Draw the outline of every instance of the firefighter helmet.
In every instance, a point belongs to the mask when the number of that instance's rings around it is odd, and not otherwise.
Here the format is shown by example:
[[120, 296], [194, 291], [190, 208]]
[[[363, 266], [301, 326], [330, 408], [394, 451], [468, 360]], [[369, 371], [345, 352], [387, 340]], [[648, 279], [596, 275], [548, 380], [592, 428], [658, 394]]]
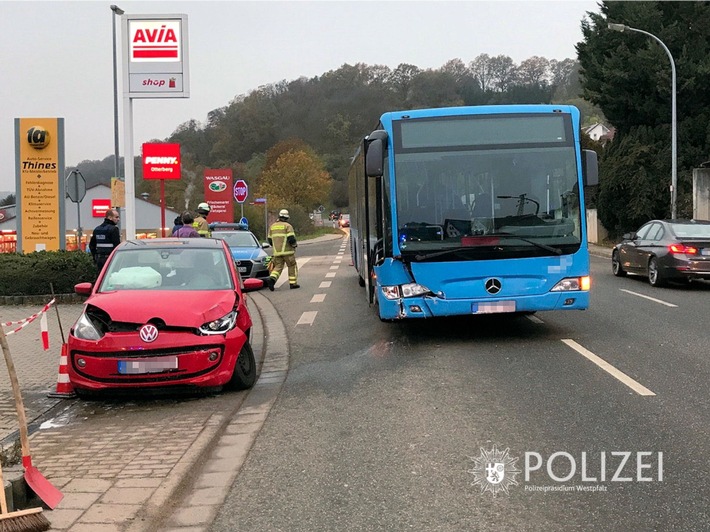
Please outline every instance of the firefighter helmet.
[[283, 218], [287, 219], [290, 217], [289, 213], [287, 209], [281, 209], [279, 212], [279, 218]]
[[201, 213], [207, 214], [209, 213], [211, 209], [208, 203], [204, 202], [203, 202], [198, 205], [197, 210], [197, 211]]

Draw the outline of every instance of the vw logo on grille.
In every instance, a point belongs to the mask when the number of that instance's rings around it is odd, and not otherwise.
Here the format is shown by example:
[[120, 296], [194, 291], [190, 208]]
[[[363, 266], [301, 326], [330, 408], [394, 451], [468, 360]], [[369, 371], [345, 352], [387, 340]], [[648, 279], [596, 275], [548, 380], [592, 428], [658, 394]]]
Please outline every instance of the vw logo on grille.
[[494, 295], [499, 293], [502, 287], [501, 281], [496, 278], [489, 278], [485, 283], [485, 288], [487, 292]]
[[146, 343], [150, 343], [156, 340], [158, 336], [158, 329], [154, 325], [150, 324], [146, 324], [140, 328], [139, 333], [141, 339]]

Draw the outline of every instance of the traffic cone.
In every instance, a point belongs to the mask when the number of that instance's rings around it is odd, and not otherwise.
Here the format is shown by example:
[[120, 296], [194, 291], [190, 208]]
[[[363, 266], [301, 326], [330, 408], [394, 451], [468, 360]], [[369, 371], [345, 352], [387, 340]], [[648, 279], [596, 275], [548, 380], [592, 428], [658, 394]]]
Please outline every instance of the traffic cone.
[[62, 345], [56, 390], [55, 392], [50, 392], [47, 397], [54, 398], [71, 398], [76, 397], [74, 390], [69, 378], [68, 369], [68, 365], [67, 344], [63, 343]]

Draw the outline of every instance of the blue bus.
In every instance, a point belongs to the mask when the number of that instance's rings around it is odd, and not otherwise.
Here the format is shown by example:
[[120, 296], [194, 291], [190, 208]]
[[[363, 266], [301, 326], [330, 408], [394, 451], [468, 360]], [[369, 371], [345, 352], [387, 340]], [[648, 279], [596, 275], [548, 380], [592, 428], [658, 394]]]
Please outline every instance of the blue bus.
[[580, 110], [569, 105], [495, 105], [411, 110], [383, 113], [376, 129], [362, 140], [353, 158], [348, 177], [351, 223], [351, 252], [361, 285], [383, 321], [413, 318], [500, 313], [530, 313], [545, 310], [582, 310], [588, 308], [590, 283], [584, 193], [584, 187], [598, 184], [597, 153], [580, 148]]

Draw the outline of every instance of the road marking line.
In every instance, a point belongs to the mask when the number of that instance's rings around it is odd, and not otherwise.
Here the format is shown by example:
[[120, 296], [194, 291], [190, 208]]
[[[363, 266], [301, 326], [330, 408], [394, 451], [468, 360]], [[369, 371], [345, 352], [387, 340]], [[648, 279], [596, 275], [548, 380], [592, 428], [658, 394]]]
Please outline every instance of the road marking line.
[[324, 276], [327, 278], [334, 278], [336, 276], [336, 272], [329, 272]]
[[677, 305], [660, 300], [655, 298], [638, 293], [628, 290], [624, 289], [620, 289], [620, 291], [646, 299], [669, 307], [677, 308]]
[[310, 302], [313, 303], [319, 303], [323, 302], [326, 296], [326, 294], [314, 294]]
[[339, 269], [339, 265], [335, 265], [328, 268], [331, 270], [335, 270]]
[[[288, 276], [287, 272], [288, 270], [286, 265], [284, 265], [284, 269], [282, 270], [282, 274], [276, 283], [274, 288], [278, 288], [288, 281]], [[297, 269], [301, 269], [303, 265], [307, 263], [313, 257], [304, 257], [302, 258], [297, 258]], [[285, 273], [287, 275], [282, 275]]]
[[333, 281], [324, 281], [320, 283], [319, 288], [328, 288], [331, 286], [332, 282]]
[[608, 373], [640, 395], [645, 396], [655, 396], [656, 394], [636, 381], [601, 358], [591, 352], [573, 340], [569, 339], [562, 339], [561, 341], [595, 364], [600, 368]]
[[543, 320], [542, 320], [536, 316], [532, 315], [526, 315], [527, 319], [528, 319], [534, 323], [540, 324], [544, 323]]
[[312, 325], [314, 321], [317, 314], [317, 311], [305, 311], [301, 316], [297, 323], [297, 325]]

